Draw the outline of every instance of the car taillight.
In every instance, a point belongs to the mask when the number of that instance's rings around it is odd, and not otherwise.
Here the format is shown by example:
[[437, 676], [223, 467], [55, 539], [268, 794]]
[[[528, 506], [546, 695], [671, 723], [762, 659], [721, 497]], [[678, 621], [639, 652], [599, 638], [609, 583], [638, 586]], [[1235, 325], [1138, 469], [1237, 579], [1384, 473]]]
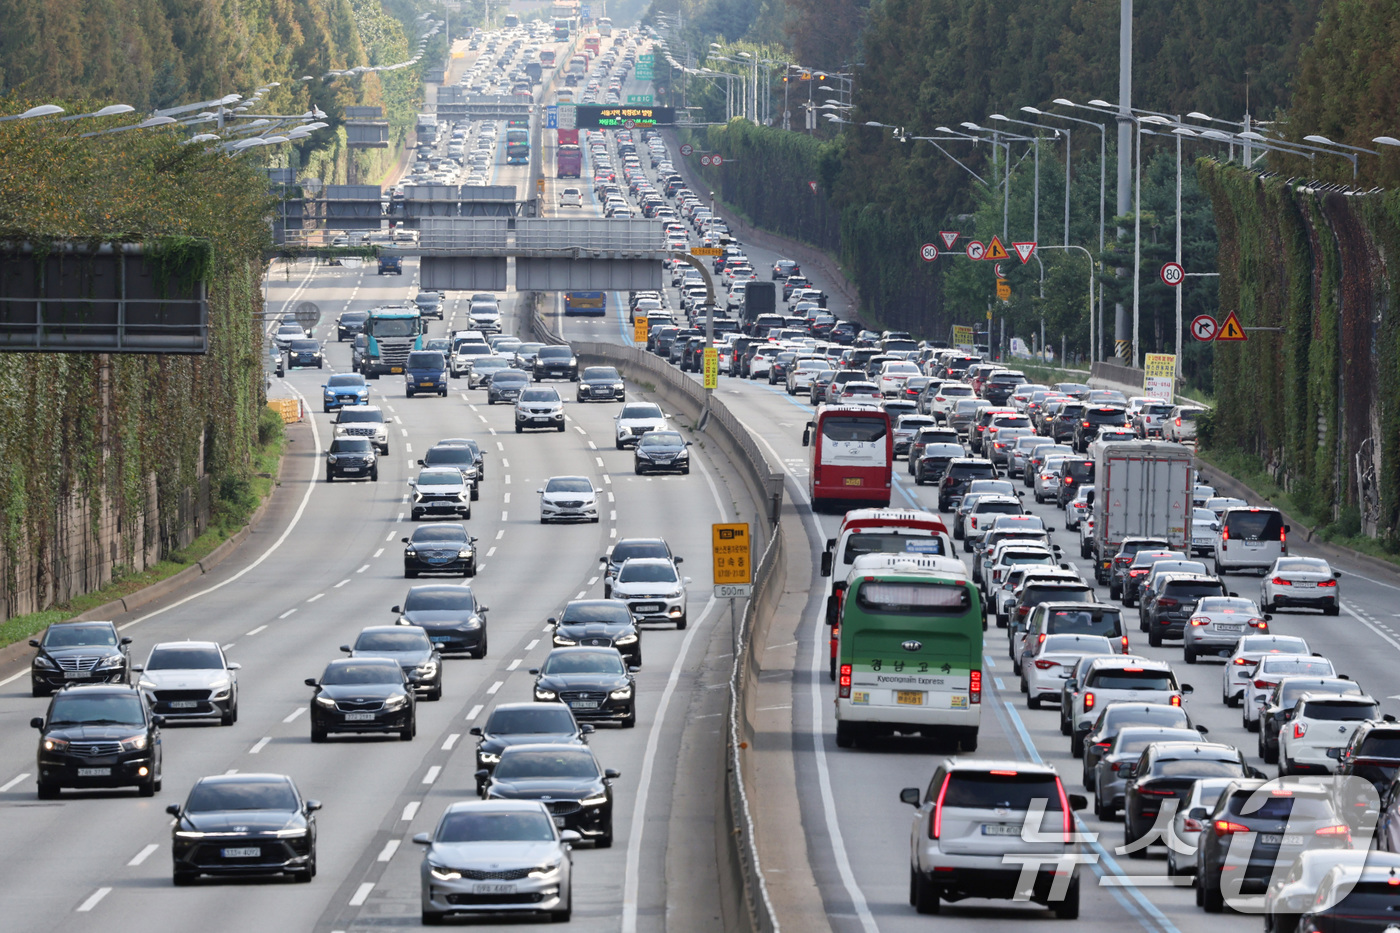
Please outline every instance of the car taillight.
[[1129, 654], [1129, 640], [1127, 636], [1122, 636], [1120, 640], [1121, 642], [1122, 654]]
[[1210, 624], [1210, 619], [1205, 617], [1192, 617], [1189, 623], [1193, 626], [1202, 626]]
[[1138, 569], [1136, 570], [1129, 570], [1129, 575], [1135, 577], [1145, 575], [1149, 571], [1146, 569]]
[[1315, 835], [1322, 836], [1344, 836], [1350, 839], [1350, 830], [1348, 826], [1343, 823], [1319, 828], [1315, 831]]
[[982, 671], [972, 671], [968, 676], [968, 693], [972, 694], [972, 703], [982, 703]]
[[1257, 659], [1252, 659], [1241, 657], [1234, 659], [1234, 664], [1242, 666], [1251, 666], [1258, 663]]
[[1047, 635], [1046, 633], [1039, 634], [1037, 643], [1042, 644], [1045, 642]]
[[1267, 621], [1261, 618], [1248, 620], [1248, 624], [1252, 627], [1264, 629], [1268, 629], [1268, 625]]
[[1304, 737], [1307, 731], [1307, 723], [1299, 721], [1293, 723], [1293, 734], [1295, 739], [1300, 739]]
[[1276, 576], [1269, 581], [1274, 585], [1292, 585], [1290, 581], [1277, 576]]
[[941, 815], [945, 797], [950, 780], [952, 775], [946, 775], [945, 780], [939, 791], [929, 826], [929, 838], [938, 839], [941, 833]]
[[1041, 670], [1048, 670], [1052, 668], [1060, 666], [1058, 662], [1041, 660], [1037, 660], [1034, 665]]
[[1253, 831], [1247, 826], [1227, 820], [1215, 820], [1213, 823], [1213, 829], [1217, 837], [1222, 837], [1238, 833], [1247, 833]]
[[1273, 683], [1266, 680], [1261, 679], [1253, 681], [1253, 686], [1257, 689], [1267, 689], [1274, 685]]
[[1159, 606], [1168, 607], [1173, 607], [1179, 605], [1179, 600], [1168, 597], [1160, 597], [1157, 602]]
[[1200, 821], [1189, 818], [1183, 820], [1183, 830], [1189, 832], [1199, 832], [1203, 830]]
[[1082, 427], [1087, 428], [1091, 426], [1089, 421], [1083, 421], [1082, 423]]
[[1173, 695], [1170, 699], [1170, 705], [1178, 707], [1182, 706], [1182, 697], [1179, 695]]
[[1140, 795], [1158, 797], [1171, 797], [1175, 796], [1175, 792], [1171, 790], [1162, 790], [1147, 788], [1138, 788]]
[[1329, 580], [1320, 581], [1317, 585], [1321, 587], [1333, 587], [1337, 586], [1337, 581], [1334, 579], [1327, 579]]
[[1095, 696], [1093, 692], [1086, 692], [1083, 694], [1084, 700], [1084, 708], [1086, 712], [1094, 708]]
[[1175, 425], [1178, 427], [1182, 426], [1181, 425], [1181, 420], [1182, 419], [1179, 418], [1175, 419]]
[[977, 519], [975, 516], [970, 519], [972, 529], [973, 528], [974, 530], [977, 526]]
[[850, 698], [852, 681], [852, 665], [848, 664], [841, 664], [839, 671], [839, 697], [845, 699]]

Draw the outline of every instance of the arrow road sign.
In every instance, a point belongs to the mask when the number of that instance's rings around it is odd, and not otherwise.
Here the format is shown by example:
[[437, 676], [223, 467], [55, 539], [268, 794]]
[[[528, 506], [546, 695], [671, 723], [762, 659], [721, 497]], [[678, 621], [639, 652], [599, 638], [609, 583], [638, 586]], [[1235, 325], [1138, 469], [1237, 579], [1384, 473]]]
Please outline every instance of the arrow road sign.
[[1184, 269], [1180, 264], [1173, 262], [1167, 262], [1161, 267], [1160, 274], [1160, 278], [1166, 285], [1174, 287], [1180, 285], [1184, 278]]
[[938, 251], [936, 246], [931, 243], [926, 243], [921, 246], [920, 253], [921, 257], [924, 261], [929, 262], [936, 260], [938, 256]]
[[965, 251], [968, 258], [975, 261], [983, 259], [985, 254], [985, 248], [981, 242], [977, 241], [970, 241], [966, 246]]
[[1214, 340], [1218, 329], [1218, 322], [1211, 316], [1202, 314], [1194, 318], [1190, 325], [1191, 336], [1198, 341], [1207, 342]]
[[1013, 248], [1023, 265], [1027, 263], [1029, 259], [1035, 251], [1037, 246], [1036, 242], [1013, 242]]
[[959, 232], [942, 231], [944, 232], [940, 232], [940, 237], [944, 243], [946, 248], [951, 250], [959, 236]]

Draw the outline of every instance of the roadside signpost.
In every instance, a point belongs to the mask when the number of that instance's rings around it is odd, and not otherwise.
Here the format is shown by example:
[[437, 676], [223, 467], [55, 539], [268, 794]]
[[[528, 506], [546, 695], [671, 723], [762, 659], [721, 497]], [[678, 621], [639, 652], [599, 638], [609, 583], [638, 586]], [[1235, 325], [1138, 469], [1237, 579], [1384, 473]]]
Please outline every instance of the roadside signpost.
[[930, 243], [926, 243], [921, 246], [920, 253], [922, 259], [927, 262], [932, 262], [938, 258], [938, 250], [935, 244]]
[[1202, 314], [1192, 320], [1190, 327], [1193, 338], [1202, 342], [1209, 342], [1214, 340], [1218, 330], [1218, 323], [1215, 318], [1209, 315]]
[[984, 245], [978, 241], [969, 241], [965, 248], [965, 252], [968, 258], [975, 261], [979, 261], [983, 259], [986, 251]]
[[716, 598], [751, 596], [752, 590], [751, 541], [749, 524], [745, 523], [712, 524], [713, 578]]
[[1161, 268], [1160, 273], [1160, 277], [1163, 283], [1169, 286], [1174, 287], [1181, 285], [1184, 279], [1185, 275], [1183, 267], [1179, 264], [1175, 262], [1167, 262]]
[[1149, 353], [1144, 355], [1144, 387], [1143, 394], [1170, 403], [1173, 399], [1176, 368], [1176, 354]]

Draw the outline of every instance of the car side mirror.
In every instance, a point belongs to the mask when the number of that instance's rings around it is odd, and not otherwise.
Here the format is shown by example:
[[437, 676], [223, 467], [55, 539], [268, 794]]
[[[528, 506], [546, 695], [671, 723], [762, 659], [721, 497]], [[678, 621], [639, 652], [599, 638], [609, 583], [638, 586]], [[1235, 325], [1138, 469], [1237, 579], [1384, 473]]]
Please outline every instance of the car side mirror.
[[691, 577], [686, 576], [682, 578], [682, 582], [688, 586], [692, 581]]
[[39, 730], [43, 730], [44, 726], [44, 719], [41, 717], [35, 717], [30, 720], [30, 727]]
[[1387, 722], [1395, 722], [1397, 721], [1395, 716], [1387, 713], [1382, 715], [1382, 721]]
[[579, 725], [579, 733], [582, 735], [587, 735], [592, 734], [596, 731], [594, 724], [585, 723]]
[[413, 480], [407, 480], [406, 485], [412, 489], [415, 485], [415, 481]]
[[1136, 774], [1137, 766], [1136, 762], [1131, 764], [1125, 764], [1121, 767], [1120, 772], [1124, 777], [1126, 779], [1132, 779]]
[[350, 653], [353, 649], [348, 645], [341, 645], [339, 650], [346, 653]]
[[469, 729], [469, 735], [479, 737], [483, 737], [483, 732], [481, 727], [475, 726]]
[[489, 611], [489, 606], [482, 605], [478, 609], [478, 614], [484, 615], [485, 613]]
[[1185, 695], [1189, 695], [1193, 693], [1194, 689], [1192, 685], [1188, 684], [1182, 684], [1180, 688], [1181, 694]]
[[390, 609], [391, 613], [397, 614], [401, 614], [402, 610], [401, 606], [395, 606]]
[[1273, 617], [1271, 613], [1264, 613], [1263, 617], [1265, 621], [1272, 621]]
[[424, 461], [425, 460], [420, 459], [416, 461], [419, 466], [424, 466], [426, 465]]
[[1196, 725], [1195, 728], [1198, 733], [1202, 735], [1209, 735], [1209, 730], [1206, 726], [1202, 725]]
[[130, 670], [135, 673], [140, 673], [144, 672], [144, 665], [131, 665]]
[[628, 672], [634, 674], [640, 671], [640, 667], [635, 665], [628, 665]]
[[673, 563], [678, 565], [684, 562], [684, 558], [677, 556], [673, 558]]
[[1291, 533], [1291, 526], [1286, 524], [1283, 527], [1283, 532], [1286, 534]]
[[157, 714], [152, 716], [152, 723], [156, 728], [163, 727], [166, 723], [166, 718], [162, 715]]
[[1209, 815], [1207, 808], [1203, 807], [1193, 807], [1186, 813], [1187, 817], [1194, 820], [1201, 821], [1206, 820]]
[[487, 769], [480, 769], [475, 772], [476, 780], [484, 782], [490, 778], [491, 772]]
[[1334, 579], [1340, 579], [1342, 573], [1338, 571], [1334, 571], [1332, 575]]
[[604, 774], [604, 778], [608, 780], [614, 780], [621, 777], [621, 771], [614, 769], [605, 769]]
[[1332, 748], [1327, 748], [1325, 752], [1326, 756], [1333, 759], [1340, 759], [1342, 756], [1343, 749], [1334, 747]]
[[412, 838], [412, 843], [420, 845], [431, 845], [432, 841], [431, 834], [424, 832], [426, 833], [417, 833]]
[[309, 799], [304, 802], [304, 811], [308, 814], [322, 809], [322, 805], [321, 801], [314, 799]]
[[1342, 674], [1336, 674], [1337, 678], [1343, 680], [1351, 680], [1350, 675]]
[[29, 639], [28, 642], [29, 646], [39, 648], [41, 643], [36, 639]]
[[543, 492], [543, 488], [539, 488], [536, 490], [537, 494], [542, 494]]
[[909, 787], [901, 790], [900, 795], [901, 802], [908, 804], [917, 808], [921, 805], [921, 792], [919, 788], [915, 787]]
[[1247, 767], [1246, 769], [1248, 777], [1255, 779], [1267, 779], [1267, 775], [1260, 769], [1252, 767]]
[[537, 668], [528, 669], [528, 673], [532, 675], [539, 675], [541, 669]]
[[1069, 806], [1072, 811], [1080, 811], [1088, 808], [1088, 803], [1087, 799], [1084, 795], [1074, 794], [1070, 794], [1067, 799]]
[[165, 809], [166, 813], [176, 817], [180, 816], [181, 805], [177, 804], [170, 804]]
[[806, 427], [803, 432], [802, 439], [802, 446], [806, 447], [810, 446], [811, 436], [811, 427]]
[[606, 564], [608, 561], [608, 557], [605, 555], [599, 558], [599, 562]]
[[304, 682], [306, 686], [314, 687], [319, 687], [318, 681], [314, 678], [306, 678]]
[[581, 841], [582, 837], [579, 833], [573, 830], [563, 830], [560, 834], [560, 841], [567, 845], [572, 845]]

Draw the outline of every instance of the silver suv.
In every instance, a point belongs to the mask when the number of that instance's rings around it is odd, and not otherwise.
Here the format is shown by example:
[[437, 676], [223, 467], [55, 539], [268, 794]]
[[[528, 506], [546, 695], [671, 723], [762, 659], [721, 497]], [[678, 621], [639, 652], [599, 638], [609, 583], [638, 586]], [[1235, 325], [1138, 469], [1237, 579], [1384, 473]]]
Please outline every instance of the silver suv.
[[925, 792], [916, 787], [902, 790], [899, 798], [917, 809], [911, 828], [910, 875], [910, 904], [921, 914], [939, 913], [940, 899], [954, 901], [969, 897], [1011, 899], [1018, 896], [1023, 870], [1034, 870], [1031, 901], [1050, 907], [1061, 920], [1079, 917], [1079, 883], [1074, 858], [1078, 850], [1072, 811], [1084, 809], [1088, 803], [1082, 795], [1067, 795], [1056, 771], [1051, 766], [1012, 760], [999, 761], [950, 759], [937, 769]]
[[565, 419], [562, 399], [557, 390], [551, 387], [530, 387], [522, 390], [516, 404], [515, 413], [515, 431], [520, 434], [527, 428], [553, 429], [563, 433], [565, 429]]
[[379, 406], [364, 405], [344, 407], [338, 410], [334, 429], [334, 438], [353, 437], [363, 437], [368, 439], [381, 454], [388, 454], [387, 426], [383, 412]]

